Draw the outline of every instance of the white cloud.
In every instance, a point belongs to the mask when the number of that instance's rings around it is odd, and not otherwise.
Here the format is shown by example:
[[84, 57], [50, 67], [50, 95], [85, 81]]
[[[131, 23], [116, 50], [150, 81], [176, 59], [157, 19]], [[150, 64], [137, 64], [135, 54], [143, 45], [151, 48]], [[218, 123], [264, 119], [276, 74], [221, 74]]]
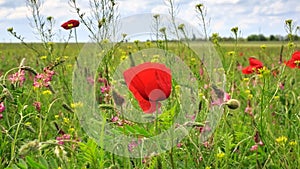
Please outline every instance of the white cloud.
[[22, 7], [18, 7], [14, 9], [8, 9], [9, 12], [8, 13], [6, 17], [8, 19], [13, 19], [11, 20], [18, 19], [25, 19], [28, 15], [29, 17], [30, 13], [29, 9], [25, 6], [20, 6]]

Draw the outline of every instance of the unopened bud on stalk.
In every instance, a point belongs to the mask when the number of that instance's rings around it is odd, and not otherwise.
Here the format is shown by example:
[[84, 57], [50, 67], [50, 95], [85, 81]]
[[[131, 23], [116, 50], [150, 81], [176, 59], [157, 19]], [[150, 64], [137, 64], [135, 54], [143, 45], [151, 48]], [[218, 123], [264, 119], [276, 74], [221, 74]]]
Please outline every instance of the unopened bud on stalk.
[[230, 110], [231, 109], [234, 110], [240, 107], [240, 102], [238, 100], [234, 99], [231, 99], [227, 101], [226, 104]]

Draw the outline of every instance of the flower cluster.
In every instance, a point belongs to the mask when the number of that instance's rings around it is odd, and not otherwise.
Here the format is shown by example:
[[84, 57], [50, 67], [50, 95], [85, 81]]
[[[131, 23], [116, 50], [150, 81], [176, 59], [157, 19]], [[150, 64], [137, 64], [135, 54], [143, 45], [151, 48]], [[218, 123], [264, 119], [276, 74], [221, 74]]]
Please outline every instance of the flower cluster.
[[4, 103], [2, 102], [0, 102], [0, 119], [4, 118], [3, 117], [2, 113], [5, 109]]
[[20, 86], [22, 86], [25, 80], [25, 71], [23, 70], [21, 70], [9, 76], [9, 80], [10, 80], [12, 84], [16, 84], [18, 82]]
[[70, 140], [71, 136], [68, 134], [64, 134], [61, 136], [56, 137], [56, 139], [59, 145], [63, 145], [64, 143], [64, 141], [66, 141]]
[[44, 68], [44, 73], [39, 73], [35, 76], [33, 86], [37, 88], [40, 88], [44, 86], [44, 87], [48, 87], [52, 79], [52, 77], [55, 73], [54, 71], [49, 69], [50, 68], [45, 67], [47, 68]]
[[[250, 57], [249, 60], [249, 66], [246, 67], [242, 69], [242, 73], [245, 74], [250, 74], [255, 73], [259, 74], [267, 71], [265, 67], [264, 67], [262, 62], [259, 60], [253, 57]], [[284, 62], [286, 66], [290, 67], [291, 68], [299, 68], [300, 70], [300, 51], [295, 51], [292, 55], [292, 56], [290, 60]], [[278, 72], [275, 70], [272, 72], [274, 76], [276, 76]]]

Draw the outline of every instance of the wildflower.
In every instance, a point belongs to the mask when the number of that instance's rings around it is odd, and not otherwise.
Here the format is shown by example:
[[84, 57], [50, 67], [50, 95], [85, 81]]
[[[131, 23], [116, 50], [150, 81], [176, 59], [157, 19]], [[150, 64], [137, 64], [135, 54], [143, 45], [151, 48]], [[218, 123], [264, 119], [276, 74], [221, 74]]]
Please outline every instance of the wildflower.
[[56, 73], [52, 70], [49, 69], [51, 68], [46, 67], [43, 69], [44, 73], [39, 73], [34, 77], [34, 81], [33, 86], [37, 88], [44, 87], [42, 86], [47, 87], [49, 86], [52, 79], [52, 76]]
[[287, 141], [287, 137], [283, 136], [279, 137], [275, 140], [275, 141], [280, 144], [283, 143], [283, 144]]
[[25, 81], [25, 71], [23, 70], [21, 70], [9, 76], [9, 80], [10, 80], [12, 84], [14, 84], [18, 82], [19, 82], [20, 86], [22, 86], [24, 81]]
[[37, 74], [34, 79], [34, 81], [33, 86], [37, 88], [39, 88], [43, 86], [48, 87], [49, 85], [49, 83], [45, 83], [44, 76], [44, 74]]
[[51, 95], [52, 93], [50, 90], [46, 90], [41, 93], [44, 95]]
[[40, 112], [41, 108], [41, 103], [36, 101], [36, 102], [33, 103], [33, 105], [38, 112]]
[[64, 141], [70, 140], [71, 136], [68, 134], [64, 134], [61, 136], [56, 137], [57, 142], [59, 145], [63, 145], [64, 143]]
[[0, 113], [0, 121], [3, 117], [3, 114]]
[[63, 118], [64, 123], [68, 124], [70, 122], [69, 118]]
[[70, 133], [72, 133], [76, 130], [72, 127], [68, 129], [69, 134]]
[[264, 44], [259, 47], [263, 50], [266, 49], [267, 46]]
[[213, 90], [217, 97], [218, 98], [214, 100], [211, 104], [212, 105], [219, 105], [219, 106], [223, 104], [224, 103], [225, 103], [231, 99], [231, 97], [228, 93], [223, 91], [223, 90], [218, 89], [214, 84], [212, 87], [214, 90]]
[[71, 108], [82, 107], [83, 105], [83, 103], [79, 102], [75, 103], [71, 103]]
[[258, 149], [258, 145], [257, 144], [253, 145], [250, 149], [250, 151], [256, 151]]
[[40, 59], [43, 60], [47, 59], [47, 56], [41, 56]]
[[114, 116], [111, 118], [111, 122], [117, 122], [119, 120], [118, 116]]
[[285, 62], [286, 66], [290, 67], [291, 68], [296, 68], [296, 67], [300, 69], [300, 51], [297, 51], [292, 54], [292, 58], [289, 60]]
[[87, 76], [87, 81], [90, 85], [94, 85], [94, 81], [95, 82], [93, 77], [89, 76], [88, 78]]
[[259, 73], [259, 69], [262, 69], [263, 67], [263, 66], [262, 62], [253, 57], [250, 57], [249, 60], [249, 64], [250, 64], [249, 66], [244, 68], [242, 71], [243, 74], [250, 74], [255, 73], [253, 72]]
[[217, 157], [217, 158], [221, 159], [222, 158], [226, 155], [224, 154], [226, 153], [220, 152], [216, 155]]
[[100, 86], [101, 92], [102, 93], [108, 93], [110, 90], [110, 86], [102, 86], [101, 88]]
[[80, 26], [78, 25], [80, 24], [78, 20], [70, 20], [66, 22], [61, 25], [61, 27], [62, 27], [67, 30], [70, 29]]
[[294, 146], [297, 145], [297, 142], [295, 141], [290, 141], [289, 144], [290, 146]]
[[172, 86], [171, 79], [172, 79], [171, 74], [171, 70], [164, 65], [163, 64], [147, 62], [131, 68], [126, 70], [123, 74], [126, 83], [130, 90], [138, 101], [140, 106], [145, 113], [153, 113], [156, 109], [156, 105], [157, 103], [159, 108], [160, 106], [159, 100], [160, 101], [167, 99], [170, 95]]
[[248, 101], [247, 106], [245, 109], [245, 113], [249, 114], [251, 117], [253, 114], [251, 104], [249, 99]]
[[5, 107], [3, 102], [1, 102], [0, 105], [0, 113], [2, 113], [5, 109]]

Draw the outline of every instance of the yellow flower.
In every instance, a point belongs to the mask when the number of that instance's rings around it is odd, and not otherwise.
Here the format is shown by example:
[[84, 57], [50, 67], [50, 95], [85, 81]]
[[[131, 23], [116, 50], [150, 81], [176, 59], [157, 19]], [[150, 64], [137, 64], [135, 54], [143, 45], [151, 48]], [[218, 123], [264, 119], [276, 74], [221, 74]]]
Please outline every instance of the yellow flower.
[[68, 124], [70, 122], [69, 118], [63, 118], [64, 123]]
[[76, 130], [72, 127], [71, 128], [70, 127], [68, 131], [70, 132], [68, 133], [72, 133]]
[[53, 116], [57, 119], [59, 118], [59, 115], [57, 115]]
[[281, 97], [279, 96], [274, 96], [274, 99], [277, 100]]
[[209, 166], [205, 167], [205, 169], [212, 169], [210, 168], [212, 167]]
[[225, 155], [225, 153], [221, 152], [217, 154], [217, 158], [221, 158], [220, 159], [224, 157]]
[[283, 136], [279, 137], [275, 140], [277, 143], [285, 143], [287, 141], [287, 137]]
[[248, 96], [248, 99], [252, 99], [253, 97], [252, 93], [251, 95], [250, 93]]
[[84, 105], [80, 102], [76, 103], [71, 103], [71, 108], [82, 107]]
[[246, 95], [247, 94], [250, 94], [252, 92], [249, 90], [245, 90]]
[[297, 142], [295, 141], [290, 141], [289, 144], [290, 146], [294, 146], [297, 145]]
[[264, 50], [264, 48], [265, 50], [267, 46], [264, 44], [259, 47]]
[[46, 90], [41, 93], [44, 95], [51, 95], [52, 93], [50, 90]]
[[249, 78], [243, 78], [243, 81], [248, 82], [249, 80]]
[[41, 56], [40, 59], [43, 60], [47, 59], [47, 56]]
[[122, 61], [128, 58], [127, 57], [126, 55], [122, 55], [120, 59]]

